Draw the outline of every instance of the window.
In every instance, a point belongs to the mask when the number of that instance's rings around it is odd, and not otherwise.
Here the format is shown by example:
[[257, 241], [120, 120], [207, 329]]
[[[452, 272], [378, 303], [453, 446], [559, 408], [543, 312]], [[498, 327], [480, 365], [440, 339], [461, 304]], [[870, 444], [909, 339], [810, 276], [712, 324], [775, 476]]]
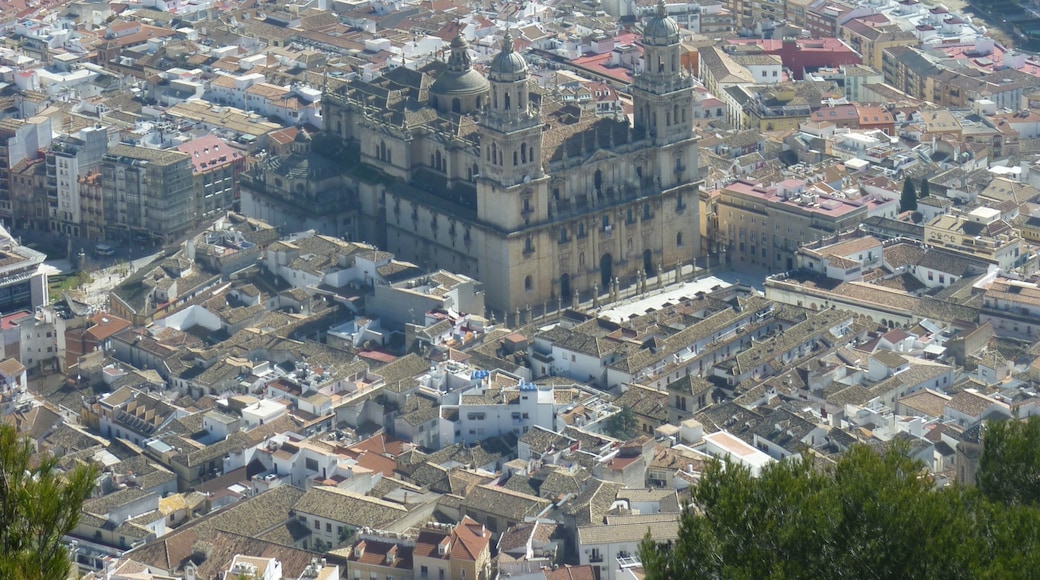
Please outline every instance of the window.
[[533, 278], [531, 275], [527, 275], [524, 279], [524, 287], [526, 291], [531, 291], [533, 288]]
[[314, 522], [314, 527], [315, 529], [320, 531], [320, 529], [321, 529], [319, 520], [316, 518]]
[[676, 246], [682, 246], [683, 244], [683, 239], [682, 232], [678, 232], [676, 235]]
[[332, 524], [330, 523], [326, 523], [326, 531], [327, 533], [331, 533], [332, 531]]

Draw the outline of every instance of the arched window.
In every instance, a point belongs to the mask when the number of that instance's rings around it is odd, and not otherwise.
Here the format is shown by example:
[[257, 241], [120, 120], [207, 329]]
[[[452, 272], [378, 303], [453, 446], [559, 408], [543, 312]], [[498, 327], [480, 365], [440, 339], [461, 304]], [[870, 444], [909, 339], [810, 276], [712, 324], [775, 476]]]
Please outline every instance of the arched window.
[[439, 171], [443, 171], [443, 161], [442, 156], [439, 150], [434, 154], [435, 162], [435, 166]]
[[461, 100], [457, 97], [453, 99], [452, 104], [452, 112], [457, 113], [461, 113]]
[[580, 251], [578, 260], [579, 266], [583, 267], [585, 264], [585, 253]]
[[683, 244], [683, 239], [682, 232], [678, 232], [676, 235], [676, 246], [682, 246]]
[[531, 291], [533, 288], [533, 275], [527, 275], [524, 279], [524, 285], [525, 291]]
[[513, 164], [514, 166], [518, 165], [518, 153], [515, 149], [513, 152]]
[[498, 161], [497, 143], [492, 143], [491, 146], [491, 162], [495, 165]]
[[504, 101], [503, 99], [504, 104], [503, 109], [506, 110], [510, 110], [510, 97], [509, 93], [505, 93], [503, 96]]
[[527, 147], [526, 143], [522, 143], [521, 145], [520, 154], [521, 163], [526, 163], [527, 161]]

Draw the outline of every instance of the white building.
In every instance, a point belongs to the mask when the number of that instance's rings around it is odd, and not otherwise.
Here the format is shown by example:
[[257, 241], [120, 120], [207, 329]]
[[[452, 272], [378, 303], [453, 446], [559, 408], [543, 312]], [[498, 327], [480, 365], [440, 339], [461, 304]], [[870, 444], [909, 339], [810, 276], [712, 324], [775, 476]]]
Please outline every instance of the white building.
[[639, 565], [638, 552], [640, 543], [648, 531], [656, 542], [663, 543], [677, 540], [679, 533], [678, 514], [673, 519], [654, 514], [653, 516], [629, 516], [624, 518], [624, 523], [578, 527], [577, 550], [580, 564], [598, 567], [600, 580], [617, 580], [624, 577], [623, 571]]

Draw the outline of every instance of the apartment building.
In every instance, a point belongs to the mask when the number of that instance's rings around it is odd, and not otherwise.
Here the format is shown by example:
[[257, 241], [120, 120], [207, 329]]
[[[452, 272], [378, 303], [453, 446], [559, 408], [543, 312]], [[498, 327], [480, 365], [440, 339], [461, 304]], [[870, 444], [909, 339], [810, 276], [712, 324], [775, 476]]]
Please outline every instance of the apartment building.
[[99, 165], [107, 149], [108, 141], [107, 129], [100, 127], [88, 127], [73, 135], [64, 135], [55, 140], [46, 152], [46, 169], [47, 173], [46, 192], [50, 232], [61, 235], [77, 237], [83, 234], [81, 226], [84, 215], [80, 189], [81, 183], [80, 177]]
[[51, 121], [49, 117], [33, 117], [27, 120], [8, 118], [0, 120], [0, 217], [9, 221], [17, 215], [13, 209], [12, 181], [16, 167], [25, 162], [39, 158], [39, 151], [48, 147], [51, 140]]
[[190, 156], [193, 172], [193, 195], [195, 219], [201, 221], [209, 221], [217, 218], [225, 212], [232, 209], [239, 197], [238, 182], [239, 174], [246, 168], [246, 159], [244, 153], [234, 148], [215, 135], [210, 134], [179, 145], [177, 150]]
[[1005, 271], [1010, 270], [1017, 266], [1022, 256], [1022, 242], [1020, 232], [1002, 219], [1000, 210], [984, 207], [980, 207], [966, 214], [945, 214], [937, 216], [924, 226], [926, 242], [966, 255], [983, 259], [996, 264]]
[[990, 322], [997, 336], [1034, 340], [1040, 335], [1040, 285], [1001, 278], [996, 278], [986, 287], [982, 307], [979, 313], [979, 319], [981, 323]]
[[773, 271], [785, 271], [794, 268], [796, 250], [804, 243], [854, 228], [867, 216], [868, 205], [856, 201], [809, 193], [803, 180], [787, 180], [770, 187], [739, 180], [721, 189], [717, 203], [718, 223], [716, 250], [728, 263], [767, 268]]
[[102, 178], [104, 186], [104, 204], [108, 238], [166, 243], [185, 233], [195, 222], [193, 197], [193, 173], [192, 156], [175, 150], [158, 150], [122, 144], [111, 146], [102, 161]]

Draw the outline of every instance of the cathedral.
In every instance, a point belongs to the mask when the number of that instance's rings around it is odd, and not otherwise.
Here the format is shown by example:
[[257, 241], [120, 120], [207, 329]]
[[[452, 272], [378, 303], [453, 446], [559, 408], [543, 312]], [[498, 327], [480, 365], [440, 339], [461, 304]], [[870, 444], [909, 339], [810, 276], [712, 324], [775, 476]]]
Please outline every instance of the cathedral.
[[333, 132], [360, 153], [357, 166], [346, 172], [343, 189], [355, 198], [359, 237], [427, 269], [444, 268], [481, 280], [488, 305], [501, 314], [530, 306], [569, 304], [575, 295], [605, 294], [616, 279], [625, 287], [639, 277], [690, 262], [699, 255], [697, 141], [692, 130], [693, 80], [681, 64], [680, 31], [661, 4], [643, 32], [644, 65], [630, 86], [634, 117], [599, 117], [576, 106], [552, 100], [533, 81], [527, 64], [508, 33], [484, 75], [474, 69], [468, 43], [461, 36], [452, 40], [448, 62], [419, 71], [399, 67], [370, 82], [355, 80], [326, 90], [322, 100], [325, 131]]

